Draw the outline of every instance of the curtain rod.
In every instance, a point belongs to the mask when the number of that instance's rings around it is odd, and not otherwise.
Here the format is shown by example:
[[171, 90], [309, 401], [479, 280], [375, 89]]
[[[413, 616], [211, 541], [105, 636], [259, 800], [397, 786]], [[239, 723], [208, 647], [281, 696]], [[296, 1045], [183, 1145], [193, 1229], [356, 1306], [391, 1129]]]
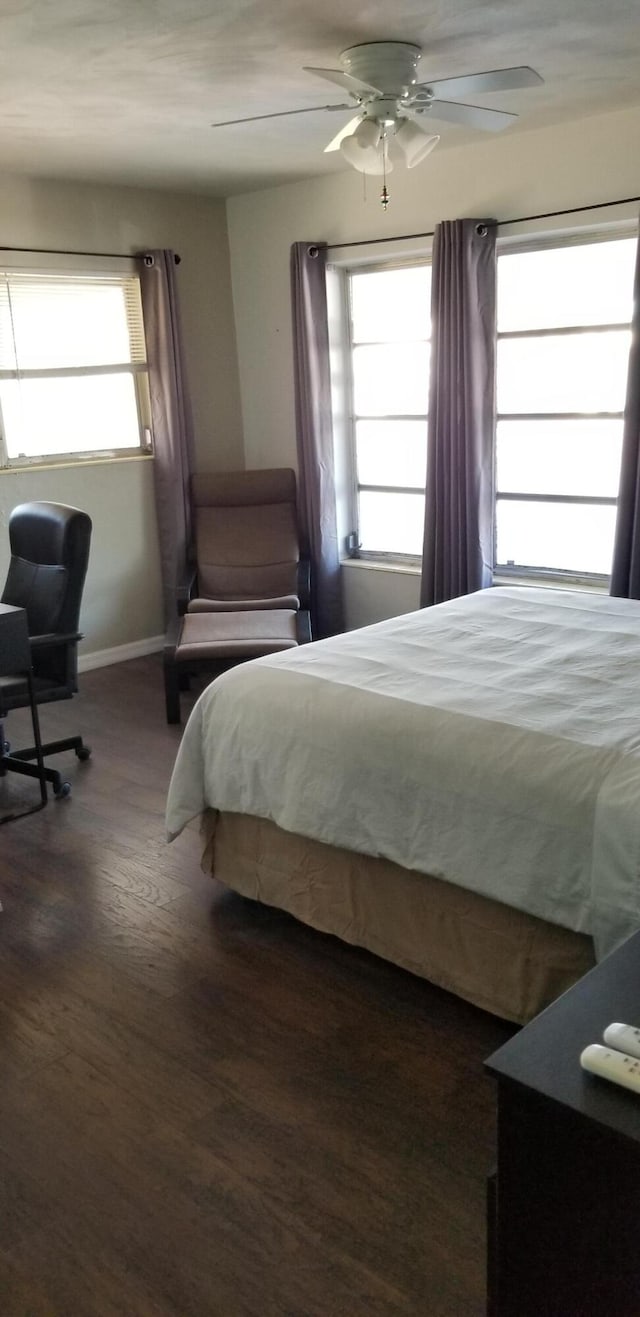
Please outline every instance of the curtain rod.
[[[27, 253], [37, 252], [37, 254], [45, 254], [116, 259], [135, 259], [136, 254], [128, 253], [109, 253], [90, 251], [78, 251], [62, 249], [45, 249], [30, 247], [0, 246], [0, 252]], [[174, 261], [177, 266], [181, 263], [181, 256], [175, 252]]]
[[[640, 195], [611, 201], [582, 206], [491, 222], [490, 227], [499, 227], [573, 214], [599, 209], [640, 202]], [[374, 239], [360, 240], [350, 242], [327, 244], [326, 251], [347, 247], [358, 247], [366, 245], [374, 245], [389, 242], [405, 241], [418, 238], [434, 237], [434, 231], [428, 231], [419, 233], [396, 235]]]

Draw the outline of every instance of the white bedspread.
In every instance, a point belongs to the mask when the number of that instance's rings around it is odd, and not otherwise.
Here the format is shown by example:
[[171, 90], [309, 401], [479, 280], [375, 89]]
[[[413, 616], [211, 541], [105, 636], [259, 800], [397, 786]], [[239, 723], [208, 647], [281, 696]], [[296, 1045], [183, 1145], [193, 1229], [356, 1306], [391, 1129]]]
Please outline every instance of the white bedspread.
[[232, 669], [207, 688], [190, 716], [173, 773], [166, 815], [170, 837], [206, 808], [259, 814], [285, 829], [366, 854], [384, 856], [408, 868], [448, 880], [574, 930], [593, 934], [599, 956], [640, 926], [640, 603], [569, 591], [497, 588]]

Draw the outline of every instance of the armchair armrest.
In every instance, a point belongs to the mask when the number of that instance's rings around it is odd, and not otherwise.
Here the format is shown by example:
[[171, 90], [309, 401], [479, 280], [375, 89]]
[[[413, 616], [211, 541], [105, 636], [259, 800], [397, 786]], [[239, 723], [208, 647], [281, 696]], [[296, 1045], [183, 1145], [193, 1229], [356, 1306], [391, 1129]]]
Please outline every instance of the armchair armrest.
[[297, 574], [297, 592], [300, 602], [300, 609], [310, 609], [310, 575], [311, 567], [310, 560], [306, 558], [301, 558], [298, 563]]
[[312, 639], [311, 624], [311, 618], [309, 610], [305, 609], [301, 609], [296, 615], [296, 627], [297, 639], [299, 644], [309, 643]]
[[62, 646], [77, 642], [83, 638], [83, 633], [76, 632], [74, 633], [48, 633], [29, 637], [29, 642], [32, 649], [36, 649], [45, 647]]
[[193, 596], [196, 584], [197, 574], [197, 568], [196, 564], [188, 562], [184, 566], [176, 587], [176, 602], [178, 615], [183, 616], [187, 611], [189, 602]]
[[183, 622], [182, 620], [183, 614], [176, 614], [170, 621], [166, 632], [164, 649], [163, 651], [165, 663], [173, 660], [182, 630]]

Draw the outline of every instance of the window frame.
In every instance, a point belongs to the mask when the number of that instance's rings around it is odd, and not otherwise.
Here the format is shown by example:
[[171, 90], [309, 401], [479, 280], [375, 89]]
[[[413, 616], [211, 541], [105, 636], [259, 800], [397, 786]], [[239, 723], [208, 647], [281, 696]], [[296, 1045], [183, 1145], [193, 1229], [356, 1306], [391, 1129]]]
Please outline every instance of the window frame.
[[354, 344], [351, 299], [351, 277], [361, 274], [385, 272], [392, 270], [433, 266], [431, 252], [422, 251], [416, 254], [347, 264], [341, 268], [343, 311], [345, 331], [344, 338], [343, 368], [347, 403], [345, 418], [350, 491], [349, 508], [351, 530], [347, 537], [347, 557], [365, 562], [394, 565], [415, 571], [420, 569], [422, 555], [380, 550], [363, 550], [359, 543], [359, 492], [419, 494], [418, 488], [393, 485], [365, 485], [358, 482], [356, 427], [359, 420], [393, 421], [398, 420], [427, 422], [428, 414], [379, 415], [374, 418], [356, 416], [353, 370], [353, 348], [367, 344]]
[[[365, 258], [354, 248], [344, 244], [344, 254], [329, 263], [328, 272], [336, 287], [330, 334], [333, 405], [339, 479], [338, 500], [339, 528], [346, 551], [341, 555], [347, 560], [360, 559], [363, 566], [379, 566], [413, 573], [421, 571], [421, 556], [380, 551], [368, 552], [352, 548], [349, 543], [355, 536], [344, 533], [358, 526], [358, 499], [351, 359], [352, 340], [349, 300], [349, 277], [363, 271], [432, 265], [432, 243], [399, 239], [395, 252], [388, 255], [383, 243], [373, 244], [372, 256]], [[561, 225], [531, 233], [523, 227], [524, 222], [513, 225], [515, 232], [500, 232], [497, 238], [497, 258], [504, 254], [585, 245], [639, 236], [637, 215], [629, 215], [601, 224], [590, 222], [570, 229]], [[495, 585], [515, 583], [561, 588], [579, 588], [601, 591], [608, 589], [609, 575], [569, 572], [562, 569], [498, 566], [494, 531], [494, 581]], [[496, 410], [493, 438], [494, 487], [494, 510], [497, 506], [497, 483], [496, 478], [498, 414]], [[579, 496], [561, 496], [560, 501], [582, 501]], [[591, 326], [580, 326], [581, 330], [590, 330]], [[570, 419], [570, 413], [563, 413], [564, 419]]]
[[20, 275], [54, 277], [64, 282], [66, 275], [70, 283], [75, 279], [98, 282], [106, 278], [137, 281], [140, 312], [139, 330], [145, 343], [144, 362], [133, 361], [97, 366], [54, 367], [3, 373], [2, 378], [43, 378], [61, 379], [114, 374], [131, 376], [134, 386], [139, 443], [125, 448], [89, 448], [79, 451], [34, 454], [9, 457], [2, 408], [0, 401], [0, 473], [49, 467], [78, 466], [88, 463], [127, 460], [152, 456], [153, 452], [148, 358], [141, 298], [139, 262], [133, 257], [56, 256], [51, 253], [22, 251], [18, 253], [4, 253], [0, 265], [0, 272], [10, 277]]
[[[564, 505], [617, 506], [618, 496], [596, 496], [499, 493], [497, 478], [498, 443], [497, 428], [500, 421], [536, 420], [624, 420], [624, 410], [602, 413], [583, 412], [543, 413], [500, 413], [496, 400], [493, 446], [493, 492], [494, 514], [493, 541], [493, 577], [497, 584], [519, 582], [561, 587], [581, 587], [594, 590], [606, 590], [611, 574], [572, 571], [546, 567], [535, 567], [499, 563], [497, 554], [498, 501], [555, 503]], [[638, 225], [636, 220], [625, 220], [606, 226], [527, 236], [498, 236], [496, 248], [496, 281], [500, 256], [548, 250], [556, 251], [566, 247], [586, 246], [627, 239], [638, 235]], [[623, 324], [565, 326], [500, 332], [496, 323], [496, 354], [500, 340], [525, 339], [586, 333], [607, 333], [631, 329], [630, 321]]]

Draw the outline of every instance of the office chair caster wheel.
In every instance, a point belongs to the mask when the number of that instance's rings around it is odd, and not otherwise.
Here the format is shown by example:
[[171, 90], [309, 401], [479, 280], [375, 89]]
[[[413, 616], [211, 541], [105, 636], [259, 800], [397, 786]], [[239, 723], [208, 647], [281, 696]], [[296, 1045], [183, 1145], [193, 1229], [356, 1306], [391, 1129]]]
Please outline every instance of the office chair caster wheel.
[[59, 788], [54, 788], [54, 795], [56, 799], [64, 799], [70, 796], [71, 792], [71, 782], [62, 782]]
[[91, 754], [91, 748], [84, 746], [82, 748], [76, 751], [77, 759], [83, 762], [86, 761], [90, 758]]

